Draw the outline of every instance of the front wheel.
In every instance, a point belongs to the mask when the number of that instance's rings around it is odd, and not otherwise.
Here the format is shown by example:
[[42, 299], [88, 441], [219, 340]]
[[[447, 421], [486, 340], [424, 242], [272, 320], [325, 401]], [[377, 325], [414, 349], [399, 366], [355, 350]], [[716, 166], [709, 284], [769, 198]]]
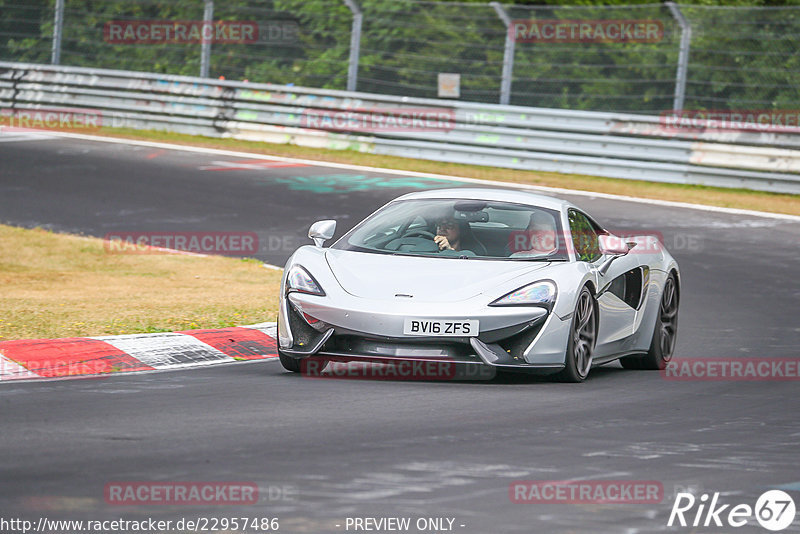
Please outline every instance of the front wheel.
[[650, 347], [647, 354], [643, 357], [637, 356], [623, 357], [620, 361], [623, 367], [627, 369], [652, 370], [663, 370], [672, 357], [676, 343], [679, 297], [675, 276], [671, 273], [666, 280], [660, 303]]
[[283, 367], [290, 372], [299, 373], [305, 371], [309, 374], [320, 373], [327, 365], [328, 361], [320, 358], [311, 357], [305, 359], [313, 361], [313, 365], [303, 365], [303, 359], [290, 356], [278, 350], [279, 359]]
[[590, 371], [596, 340], [595, 300], [588, 287], [584, 287], [581, 291], [573, 314], [565, 360], [565, 368], [553, 377], [558, 381], [575, 383], [584, 381]]

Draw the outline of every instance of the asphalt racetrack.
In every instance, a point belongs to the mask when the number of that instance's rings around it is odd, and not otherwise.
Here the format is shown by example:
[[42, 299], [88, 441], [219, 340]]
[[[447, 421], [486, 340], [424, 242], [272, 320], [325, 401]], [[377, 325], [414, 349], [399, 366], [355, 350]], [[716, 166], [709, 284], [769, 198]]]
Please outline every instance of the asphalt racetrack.
[[[800, 395], [797, 381], [673, 381], [655, 372], [623, 370], [617, 363], [593, 370], [585, 384], [559, 384], [536, 378], [500, 378], [487, 382], [440, 382], [310, 379], [287, 373], [275, 360], [198, 369], [74, 380], [0, 384], [0, 508], [4, 517], [84, 519], [214, 517], [280, 518], [280, 532], [315, 533], [347, 532], [347, 518], [411, 517], [413, 523], [420, 518], [451, 518], [453, 533], [597, 532], [602, 533], [728, 531], [732, 529], [666, 527], [676, 492], [718, 493], [725, 504], [753, 504], [765, 490], [782, 487], [800, 504]], [[337, 236], [392, 197], [421, 188], [459, 186], [458, 182], [316, 166], [286, 166], [242, 158], [73, 139], [31, 137], [11, 140], [0, 137], [0, 223], [100, 236], [119, 231], [204, 231], [257, 232], [260, 259], [281, 266], [317, 219], [338, 219]], [[800, 341], [800, 222], [587, 197], [565, 195], [611, 229], [659, 231], [683, 270], [677, 358], [797, 358]], [[260, 487], [259, 503], [246, 506], [111, 506], [104, 501], [104, 486], [115, 481], [252, 481]], [[511, 502], [508, 487], [518, 480], [644, 480], [663, 484], [663, 499], [657, 504], [540, 504]], [[765, 532], [753, 518], [736, 532]], [[798, 521], [784, 532], [800, 532]]]

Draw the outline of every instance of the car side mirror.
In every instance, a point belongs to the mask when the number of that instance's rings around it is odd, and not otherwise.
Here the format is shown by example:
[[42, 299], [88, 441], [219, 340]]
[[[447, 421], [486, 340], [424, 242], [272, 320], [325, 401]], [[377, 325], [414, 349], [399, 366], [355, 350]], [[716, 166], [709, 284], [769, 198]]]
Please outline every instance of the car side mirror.
[[631, 249], [636, 246], [636, 242], [627, 242], [622, 238], [610, 234], [598, 236], [600, 249], [603, 254], [609, 256], [603, 263], [598, 270], [601, 275], [605, 275], [613, 262], [618, 258], [627, 255]]
[[636, 246], [636, 242], [626, 242], [623, 238], [609, 234], [598, 236], [601, 252], [606, 255], [617, 256], [622, 256], [627, 255], [632, 248]]
[[322, 247], [325, 241], [331, 239], [335, 233], [336, 225], [336, 220], [322, 220], [313, 223], [309, 229], [308, 237], [312, 239], [317, 247]]

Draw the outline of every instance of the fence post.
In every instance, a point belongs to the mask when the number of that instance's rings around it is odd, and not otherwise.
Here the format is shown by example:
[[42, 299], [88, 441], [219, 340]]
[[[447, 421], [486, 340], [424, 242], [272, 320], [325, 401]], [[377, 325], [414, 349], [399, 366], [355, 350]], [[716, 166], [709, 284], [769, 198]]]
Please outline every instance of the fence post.
[[64, 0], [56, 0], [54, 22], [51, 62], [54, 65], [60, 65], [61, 46], [63, 27]]
[[489, 3], [494, 9], [506, 28], [504, 52], [500, 96], [500, 104], [505, 105], [509, 104], [511, 91], [512, 80], [515, 49], [515, 41], [511, 27], [512, 22], [506, 11], [499, 2], [494, 1]]
[[685, 95], [691, 38], [691, 26], [682, 13], [677, 5], [673, 2], [666, 2], [667, 7], [681, 28], [681, 35], [676, 80], [673, 111], [678, 112], [683, 110]]
[[209, 68], [211, 48], [211, 43], [212, 39], [205, 39], [206, 27], [212, 26], [211, 34], [213, 37], [213, 21], [214, 5], [213, 0], [205, 0], [203, 20], [203, 34], [201, 40], [201, 56], [200, 77], [205, 78], [209, 77]]
[[358, 69], [360, 52], [360, 45], [362, 26], [362, 21], [363, 15], [361, 10], [355, 0], [343, 0], [352, 13], [353, 17], [351, 32], [350, 52], [348, 70], [347, 91], [355, 91], [357, 86]]

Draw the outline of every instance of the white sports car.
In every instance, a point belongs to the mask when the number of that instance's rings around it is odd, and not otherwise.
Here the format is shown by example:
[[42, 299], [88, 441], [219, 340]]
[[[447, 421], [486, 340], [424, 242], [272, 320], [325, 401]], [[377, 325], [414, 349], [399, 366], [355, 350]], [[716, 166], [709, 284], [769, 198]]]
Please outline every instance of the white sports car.
[[561, 381], [582, 382], [592, 367], [619, 359], [625, 368], [662, 369], [672, 356], [676, 338], [681, 273], [676, 262], [653, 235], [613, 235], [575, 205], [552, 197], [514, 190], [465, 188], [428, 191], [404, 195], [383, 206], [326, 249], [322, 244], [334, 235], [336, 221], [320, 221], [312, 225], [308, 235], [316, 243], [298, 248], [287, 262], [281, 286], [278, 330], [280, 361], [287, 370], [300, 372], [303, 359], [349, 361], [441, 361], [490, 366], [504, 370], [552, 374]]

